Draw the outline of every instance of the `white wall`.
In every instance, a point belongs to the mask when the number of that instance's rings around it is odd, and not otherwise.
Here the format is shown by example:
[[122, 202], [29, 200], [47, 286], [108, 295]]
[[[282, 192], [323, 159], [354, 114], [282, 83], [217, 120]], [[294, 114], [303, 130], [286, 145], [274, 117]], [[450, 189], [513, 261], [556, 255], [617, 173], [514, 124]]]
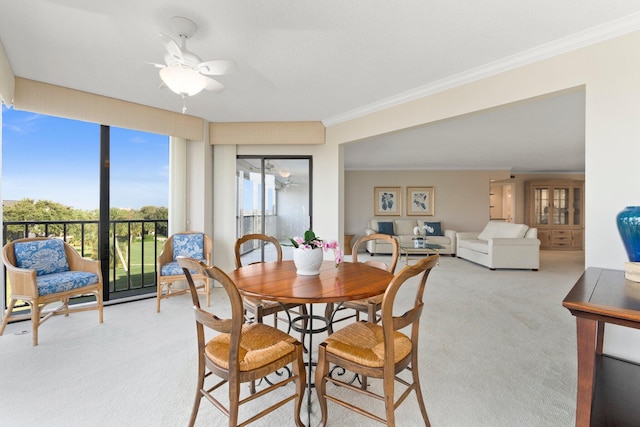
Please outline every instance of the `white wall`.
[[[236, 170], [236, 146], [230, 145], [214, 145], [213, 171], [215, 178], [213, 184], [213, 193], [207, 196], [209, 200], [213, 200], [213, 258], [215, 265], [226, 271], [231, 270], [235, 267], [234, 246], [236, 238], [236, 182], [235, 178]], [[202, 172], [194, 169], [192, 173]]]
[[15, 87], [15, 77], [12, 69], [1, 41], [0, 42], [0, 101], [6, 105], [12, 105], [14, 97]]
[[[617, 269], [624, 269], [623, 262], [628, 260], [616, 226], [615, 218], [618, 212], [628, 205], [640, 205], [640, 193], [637, 188], [640, 181], [640, 168], [636, 165], [640, 154], [640, 120], [636, 119], [640, 108], [640, 56], [635, 54], [640, 47], [640, 32], [602, 44], [594, 48], [598, 60], [586, 65], [589, 69], [586, 103], [586, 211], [586, 265]], [[640, 361], [640, 331], [608, 325], [605, 337], [605, 351], [623, 358]]]
[[[213, 191], [213, 148], [208, 142], [204, 141], [188, 140], [186, 148], [186, 164], [187, 170], [200, 171], [196, 173], [187, 174], [186, 209], [186, 221], [185, 226], [187, 230], [202, 231], [211, 236], [213, 231], [213, 205], [210, 196]], [[234, 182], [235, 168], [234, 173], [227, 178], [230, 182]], [[206, 126], [204, 132], [207, 132], [209, 126]]]
[[364, 229], [369, 220], [374, 217], [374, 186], [402, 187], [402, 213], [406, 217], [407, 187], [419, 186], [434, 187], [434, 220], [441, 221], [444, 228], [460, 231], [481, 231], [489, 220], [489, 192], [491, 179], [503, 179], [509, 177], [509, 171], [377, 171], [345, 171], [345, 211], [344, 220], [346, 234], [356, 234], [356, 238], [364, 234]]
[[[0, 178], [2, 175], [2, 136], [3, 122], [2, 115], [0, 112]], [[0, 294], [0, 306], [3, 310], [0, 310], [0, 313], [4, 311], [4, 307], [6, 307], [6, 296], [3, 290]], [[0, 277], [0, 289], [6, 289], [5, 279], [5, 275], [3, 273]], [[1, 202], [0, 205], [0, 218], [3, 218], [3, 207]], [[3, 230], [0, 230], [0, 241], [4, 241]], [[0, 184], [0, 201], [3, 200], [2, 195], [2, 187]], [[0, 108], [2, 103], [0, 102]], [[1, 60], [1, 54], [0, 57]]]

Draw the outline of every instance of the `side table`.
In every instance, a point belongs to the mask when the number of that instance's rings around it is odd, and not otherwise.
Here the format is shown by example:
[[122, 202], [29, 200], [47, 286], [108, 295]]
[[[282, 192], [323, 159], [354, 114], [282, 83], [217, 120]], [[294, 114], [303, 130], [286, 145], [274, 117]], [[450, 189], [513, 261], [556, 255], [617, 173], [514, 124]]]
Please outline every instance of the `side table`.
[[605, 323], [615, 324], [640, 330], [640, 283], [632, 282], [625, 279], [623, 271], [594, 268], [588, 268], [563, 301], [563, 305], [576, 317], [577, 339], [578, 377], [576, 411], [576, 427], [605, 426], [625, 426], [640, 425], [640, 365], [603, 354], [603, 346]]
[[354, 234], [345, 234], [344, 237], [344, 246], [345, 244], [344, 250], [344, 254], [347, 255], [351, 255], [352, 253], [352, 241], [355, 236]]

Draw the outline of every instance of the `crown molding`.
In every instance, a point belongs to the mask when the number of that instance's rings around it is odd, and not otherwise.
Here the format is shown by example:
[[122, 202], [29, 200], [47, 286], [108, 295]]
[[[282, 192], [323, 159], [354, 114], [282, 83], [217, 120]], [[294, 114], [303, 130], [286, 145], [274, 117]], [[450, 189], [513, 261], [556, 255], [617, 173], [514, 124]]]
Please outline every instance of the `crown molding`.
[[548, 58], [640, 30], [640, 13], [635, 13], [624, 17], [539, 46], [472, 69], [399, 94], [323, 120], [324, 127], [332, 126], [424, 97], [501, 73]]

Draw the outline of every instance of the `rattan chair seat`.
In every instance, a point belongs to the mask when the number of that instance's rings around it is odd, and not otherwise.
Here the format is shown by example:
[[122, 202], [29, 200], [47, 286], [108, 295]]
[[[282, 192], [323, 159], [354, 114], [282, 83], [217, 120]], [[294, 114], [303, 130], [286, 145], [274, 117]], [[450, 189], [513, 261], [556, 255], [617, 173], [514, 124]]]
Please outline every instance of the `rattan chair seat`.
[[247, 309], [253, 309], [254, 312], [257, 308], [261, 306], [263, 310], [269, 310], [274, 309], [272, 310], [282, 311], [282, 304], [274, 301], [262, 300], [258, 298], [250, 297], [244, 297], [244, 304]]
[[[384, 336], [382, 326], [375, 324], [361, 321], [349, 325], [337, 331], [326, 339], [326, 351], [347, 360], [349, 360], [358, 364], [371, 367], [383, 367], [385, 353], [384, 344]], [[411, 340], [404, 333], [394, 331], [395, 363], [397, 363], [411, 353], [412, 347]]]
[[[285, 333], [272, 327], [259, 323], [243, 325], [239, 350], [239, 368], [240, 372], [254, 370], [267, 365], [295, 351], [296, 339]], [[205, 350], [207, 357], [217, 365], [229, 369], [230, 334], [220, 334], [210, 340], [207, 344]]]

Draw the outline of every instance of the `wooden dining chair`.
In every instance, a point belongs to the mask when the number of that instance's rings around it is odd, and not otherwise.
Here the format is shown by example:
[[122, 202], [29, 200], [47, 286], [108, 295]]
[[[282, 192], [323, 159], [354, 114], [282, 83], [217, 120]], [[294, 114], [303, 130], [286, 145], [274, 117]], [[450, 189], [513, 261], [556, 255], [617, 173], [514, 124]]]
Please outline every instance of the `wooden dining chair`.
[[[366, 313], [369, 322], [378, 323], [379, 319], [378, 313], [381, 308], [383, 294], [364, 299], [344, 302], [339, 305], [338, 310], [334, 312], [334, 308], [333, 304], [327, 304], [325, 311], [325, 316], [330, 320], [328, 328], [331, 334], [333, 331], [333, 324], [355, 317], [356, 322], [360, 320], [360, 313]], [[390, 235], [377, 233], [360, 237], [354, 244], [352, 248], [352, 262], [358, 262], [358, 250], [360, 246], [366, 246], [367, 241], [376, 240], [381, 240], [392, 245], [392, 252], [390, 260], [388, 264], [379, 260], [367, 260], [363, 263], [394, 273], [396, 268], [399, 257], [399, 244], [396, 238]], [[335, 315], [345, 309], [350, 309], [355, 310], [354, 314], [340, 317], [336, 319]]]
[[[277, 302], [264, 300], [253, 297], [243, 297], [244, 305], [246, 313], [251, 313], [252, 318], [248, 319], [262, 324], [265, 316], [274, 315], [274, 327], [277, 327], [278, 313], [282, 312], [286, 314], [289, 325], [291, 325], [291, 318], [288, 312], [291, 309], [299, 309], [301, 314], [306, 315], [306, 309], [304, 304], [284, 304]], [[258, 242], [263, 247], [270, 244], [275, 252], [275, 262], [281, 262], [283, 257], [281, 245], [275, 237], [262, 234], [247, 234], [237, 239], [234, 248], [236, 269], [243, 266], [242, 257], [243, 245], [248, 242]], [[256, 263], [261, 261], [247, 263], [247, 265]]]
[[[200, 261], [190, 258], [178, 257], [178, 261], [186, 277], [192, 298], [196, 322], [198, 346], [198, 375], [195, 399], [189, 423], [190, 427], [194, 425], [203, 396], [228, 417], [230, 426], [244, 426], [272, 412], [290, 401], [294, 400], [294, 419], [297, 426], [303, 426], [300, 416], [301, 405], [306, 385], [302, 343], [289, 335], [273, 327], [259, 323], [245, 324], [244, 310], [242, 298], [236, 286], [226, 273], [214, 266], [209, 267]], [[201, 309], [197, 292], [193, 278], [194, 274], [203, 275], [220, 283], [227, 293], [231, 308], [231, 318], [220, 318], [214, 314]], [[240, 399], [240, 385], [266, 376], [280, 370], [292, 363], [292, 374], [278, 382], [270, 383], [265, 389]], [[277, 390], [284, 394], [278, 401], [269, 400], [269, 406], [239, 424], [238, 420], [241, 405]], [[228, 401], [226, 405], [211, 393], [226, 383], [228, 384]], [[212, 375], [219, 377], [220, 381], [205, 388], [205, 381]], [[205, 327], [218, 333], [211, 339], [205, 342]], [[282, 387], [295, 382], [293, 393], [287, 393]]]
[[[185, 256], [204, 261], [207, 265], [211, 265], [212, 251], [212, 241], [210, 237], [204, 233], [195, 231], [186, 231], [173, 234], [165, 240], [162, 251], [158, 257], [156, 262], [157, 278], [157, 296], [156, 307], [158, 314], [160, 311], [161, 300], [189, 292], [189, 290], [184, 288], [174, 288], [173, 285], [177, 282], [185, 280], [182, 270], [177, 261], [177, 256]], [[204, 276], [194, 275], [193, 278], [202, 283], [198, 287], [199, 293], [205, 295], [207, 308], [210, 306], [210, 286], [209, 279]]]
[[[437, 265], [439, 255], [431, 255], [412, 265], [406, 266], [394, 277], [383, 296], [381, 312], [381, 324], [369, 322], [355, 322], [330, 335], [318, 346], [318, 361], [315, 379], [315, 383], [322, 415], [320, 425], [326, 426], [328, 413], [327, 401], [331, 401], [389, 426], [395, 426], [395, 410], [414, 390], [425, 426], [430, 425], [422, 395], [418, 368], [419, 324], [424, 305], [423, 296], [427, 278], [433, 267]], [[379, 394], [332, 377], [329, 365], [337, 365], [349, 371], [365, 377], [383, 379], [383, 392]], [[340, 396], [327, 393], [327, 382], [339, 385], [341, 390], [349, 390], [384, 402], [385, 413], [383, 417], [373, 412], [361, 400], [357, 404], [346, 401], [347, 397], [343, 391]], [[422, 273], [416, 288], [412, 307], [401, 315], [394, 316], [394, 305], [399, 290], [411, 278]], [[407, 387], [395, 401], [395, 381]], [[404, 369], [411, 372], [412, 380], [406, 381], [398, 376]], [[410, 328], [409, 335], [399, 331], [404, 328]]]

